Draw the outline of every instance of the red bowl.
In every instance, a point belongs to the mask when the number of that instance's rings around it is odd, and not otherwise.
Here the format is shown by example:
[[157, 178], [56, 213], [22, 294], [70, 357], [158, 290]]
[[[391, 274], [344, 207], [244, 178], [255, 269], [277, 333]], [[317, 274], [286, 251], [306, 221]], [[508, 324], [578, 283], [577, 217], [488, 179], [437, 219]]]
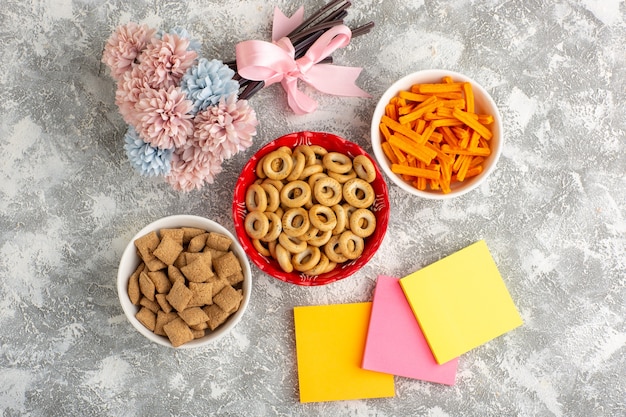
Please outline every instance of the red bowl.
[[[368, 262], [377, 251], [386, 233], [390, 211], [387, 186], [375, 160], [356, 144], [330, 133], [314, 132], [305, 131], [286, 135], [279, 138], [262, 147], [244, 166], [235, 187], [232, 211], [236, 235], [242, 247], [252, 262], [261, 270], [274, 278], [297, 285], [310, 286], [325, 285], [348, 277], [356, 272]], [[377, 224], [374, 234], [365, 239], [365, 245], [363, 253], [359, 258], [338, 265], [333, 271], [317, 276], [309, 276], [295, 271], [291, 273], [284, 272], [280, 267], [277, 261], [270, 257], [266, 257], [258, 253], [244, 229], [244, 222], [247, 212], [245, 201], [246, 190], [257, 178], [255, 170], [258, 161], [264, 156], [282, 146], [293, 148], [300, 145], [319, 145], [330, 151], [336, 151], [344, 153], [353, 158], [359, 155], [365, 155], [373, 162], [377, 176], [372, 185], [376, 195], [375, 202], [371, 209], [375, 215]]]

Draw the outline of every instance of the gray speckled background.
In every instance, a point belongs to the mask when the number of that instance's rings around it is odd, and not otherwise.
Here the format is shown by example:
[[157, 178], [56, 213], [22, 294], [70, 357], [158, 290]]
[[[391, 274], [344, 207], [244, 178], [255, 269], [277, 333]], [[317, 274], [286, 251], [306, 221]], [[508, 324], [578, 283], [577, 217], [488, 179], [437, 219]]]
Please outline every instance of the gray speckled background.
[[[338, 64], [364, 67], [358, 83], [374, 96], [370, 100], [314, 95], [321, 107], [312, 115], [296, 116], [287, 109], [284, 94], [277, 85], [262, 91], [250, 100], [262, 121], [253, 147], [227, 162], [215, 185], [189, 194], [174, 192], [164, 182], [142, 179], [129, 167], [121, 144], [125, 126], [114, 105], [114, 84], [100, 60], [104, 42], [117, 25], [133, 20], [164, 28], [184, 26], [203, 42], [205, 56], [232, 59], [237, 41], [269, 38], [273, 3], [260, 0], [213, 1], [135, 0], [3, 0], [0, 6], [0, 332], [0, 409], [4, 416], [133, 415], [264, 415], [491, 416], [620, 416], [626, 414], [625, 309], [626, 243], [626, 3], [622, 0], [497, 1], [489, 0], [355, 1], [347, 21], [352, 26], [373, 19], [376, 30], [333, 55]], [[232, 334], [206, 349], [176, 351], [148, 343], [125, 319], [114, 288], [118, 262], [127, 241], [144, 225], [165, 215], [188, 213], [210, 217], [232, 230], [230, 207], [235, 179], [248, 157], [270, 139], [298, 130], [328, 131], [345, 137], [369, 149], [369, 126], [376, 100], [394, 80], [417, 69], [445, 68], [465, 73], [485, 86], [497, 102], [504, 119], [505, 147], [496, 171], [483, 187], [455, 200], [440, 202], [407, 197], [396, 186], [390, 186], [391, 220], [383, 245], [366, 267], [349, 279], [323, 287], [301, 288], [278, 281], [254, 269], [254, 291], [247, 315]], [[451, 387], [396, 377], [396, 398], [311, 404], [299, 404], [292, 313], [293, 306], [369, 301], [377, 274], [404, 276], [481, 238], [486, 240], [525, 323], [521, 327], [461, 357], [456, 385]], [[296, 10], [298, 2], [277, 1], [286, 14]], [[307, 2], [308, 13], [322, 1]]]

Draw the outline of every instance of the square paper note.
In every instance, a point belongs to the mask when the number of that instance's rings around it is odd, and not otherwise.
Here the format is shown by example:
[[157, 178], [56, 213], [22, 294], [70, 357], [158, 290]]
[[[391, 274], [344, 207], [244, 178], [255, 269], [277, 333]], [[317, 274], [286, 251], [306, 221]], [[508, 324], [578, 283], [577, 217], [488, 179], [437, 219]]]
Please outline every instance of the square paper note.
[[450, 385], [454, 385], [458, 359], [453, 359], [444, 364], [440, 365], [436, 362], [400, 285], [398, 278], [385, 276], [379, 276], [375, 288], [362, 368], [422, 380]]
[[401, 279], [400, 283], [437, 362], [443, 364], [521, 325], [522, 321], [485, 242], [481, 240], [451, 255]]
[[371, 309], [371, 302], [349, 304], [294, 307], [295, 332], [300, 395], [300, 402], [311, 402], [391, 397], [395, 395], [393, 375], [361, 369], [361, 364]]

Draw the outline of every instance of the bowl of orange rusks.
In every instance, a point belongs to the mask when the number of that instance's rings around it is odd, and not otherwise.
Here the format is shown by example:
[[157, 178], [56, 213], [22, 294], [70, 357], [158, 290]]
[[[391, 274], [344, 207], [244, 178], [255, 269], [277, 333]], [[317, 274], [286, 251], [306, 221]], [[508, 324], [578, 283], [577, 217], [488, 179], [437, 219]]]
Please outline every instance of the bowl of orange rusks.
[[374, 112], [371, 128], [371, 138], [373, 150], [381, 168], [394, 183], [410, 194], [431, 199], [446, 199], [459, 196], [477, 188], [494, 170], [502, 148], [502, 121], [495, 102], [484, 88], [471, 78], [453, 71], [435, 69], [420, 71], [407, 75], [390, 86], [382, 96]]

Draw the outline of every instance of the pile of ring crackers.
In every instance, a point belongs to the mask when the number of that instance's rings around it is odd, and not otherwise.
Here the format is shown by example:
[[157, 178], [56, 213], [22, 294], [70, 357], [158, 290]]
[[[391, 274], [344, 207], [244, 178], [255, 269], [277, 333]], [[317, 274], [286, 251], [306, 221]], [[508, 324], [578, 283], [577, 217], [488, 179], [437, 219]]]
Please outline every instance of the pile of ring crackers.
[[241, 284], [244, 279], [241, 263], [231, 249], [232, 240], [227, 236], [214, 232], [208, 232], [199, 228], [183, 227], [154, 231], [138, 238], [134, 241], [141, 262], [129, 279], [128, 294], [131, 302], [139, 307], [136, 317], [144, 326], [158, 335], [167, 337], [173, 346], [177, 347], [194, 339], [205, 336], [206, 332], [212, 331], [225, 322], [228, 317], [237, 311], [243, 298]]
[[255, 171], [258, 179], [246, 189], [245, 204], [248, 212], [244, 221], [245, 230], [259, 254], [276, 259], [282, 270], [288, 273], [295, 271], [312, 276], [327, 273], [343, 262], [356, 259], [363, 253], [366, 238], [374, 233], [376, 226], [376, 217], [370, 209], [375, 200], [375, 193], [371, 184], [376, 178], [376, 170], [371, 160], [366, 155], [359, 155], [354, 158], [339, 152], [331, 152], [318, 145], [298, 145], [293, 150], [285, 145], [259, 159]]

